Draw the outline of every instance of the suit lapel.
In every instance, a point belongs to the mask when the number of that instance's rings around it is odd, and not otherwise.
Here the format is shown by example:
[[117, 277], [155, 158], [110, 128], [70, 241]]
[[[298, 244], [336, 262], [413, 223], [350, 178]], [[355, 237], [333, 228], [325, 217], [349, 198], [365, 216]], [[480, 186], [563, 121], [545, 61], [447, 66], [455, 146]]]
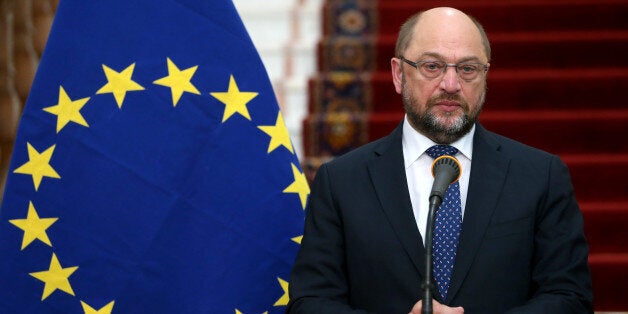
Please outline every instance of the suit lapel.
[[424, 276], [424, 249], [421, 236], [417, 227], [409, 195], [404, 165], [401, 141], [402, 129], [402, 125], [400, 125], [386, 138], [381, 141], [380, 145], [376, 146], [374, 151], [375, 157], [370, 161], [368, 166], [374, 187], [382, 208], [388, 220], [410, 259], [422, 276]]
[[470, 268], [480, 246], [486, 229], [494, 211], [505, 180], [510, 159], [501, 155], [499, 144], [477, 123], [474, 138], [474, 145], [469, 186], [458, 251], [456, 257], [455, 265], [448, 293], [447, 299], [451, 300], [459, 289]]

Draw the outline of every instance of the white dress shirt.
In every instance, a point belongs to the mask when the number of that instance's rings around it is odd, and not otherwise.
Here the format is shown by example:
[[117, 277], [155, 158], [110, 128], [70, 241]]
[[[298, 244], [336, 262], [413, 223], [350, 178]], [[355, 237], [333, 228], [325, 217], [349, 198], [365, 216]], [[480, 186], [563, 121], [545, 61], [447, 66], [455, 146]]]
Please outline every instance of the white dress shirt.
[[[433, 183], [434, 179], [431, 173], [431, 167], [434, 160], [424, 152], [429, 148], [437, 144], [425, 136], [415, 130], [409, 123], [406, 116], [404, 119], [402, 139], [402, 143], [405, 169], [411, 202], [415, 219], [425, 245], [425, 235], [429, 205], [429, 196]], [[462, 216], [464, 217], [471, 167], [472, 154], [473, 148], [473, 137], [475, 130], [475, 124], [469, 133], [450, 145], [458, 149], [459, 152], [455, 156], [460, 162], [462, 169], [462, 174], [459, 180], [462, 209]]]

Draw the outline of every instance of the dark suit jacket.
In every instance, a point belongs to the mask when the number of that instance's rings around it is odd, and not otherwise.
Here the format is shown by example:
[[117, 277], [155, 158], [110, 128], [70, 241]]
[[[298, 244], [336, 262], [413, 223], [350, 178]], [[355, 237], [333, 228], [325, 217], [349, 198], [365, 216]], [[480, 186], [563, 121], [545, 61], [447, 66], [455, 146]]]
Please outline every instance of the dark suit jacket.
[[[434, 299], [450, 306], [463, 306], [466, 313], [592, 313], [592, 293], [587, 259], [588, 247], [583, 234], [583, 219], [575, 199], [567, 167], [557, 157], [487, 131], [478, 123], [473, 141], [474, 148], [468, 194], [459, 245], [447, 300], [443, 300], [434, 288]], [[421, 297], [421, 285], [424, 274], [424, 246], [412, 211], [403, 161], [400, 125], [391, 135], [362, 147], [321, 166], [314, 181], [308, 206], [303, 241], [291, 275], [287, 313], [361, 313], [406, 314]]]

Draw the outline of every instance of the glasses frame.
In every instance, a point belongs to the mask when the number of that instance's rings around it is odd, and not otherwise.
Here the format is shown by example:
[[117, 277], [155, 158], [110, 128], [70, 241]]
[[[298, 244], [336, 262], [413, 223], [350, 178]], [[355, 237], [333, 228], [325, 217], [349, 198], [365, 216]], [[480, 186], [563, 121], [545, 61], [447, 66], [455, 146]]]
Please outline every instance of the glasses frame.
[[[399, 59], [418, 70], [422, 75], [429, 79], [435, 79], [440, 77], [444, 75], [449, 67], [454, 67], [457, 77], [466, 82], [471, 82], [475, 80], [482, 72], [478, 72], [478, 76], [471, 79], [465, 79], [460, 76], [459, 69], [458, 67], [462, 65], [479, 65], [482, 67], [484, 75], [488, 71], [489, 67], [488, 64], [484, 64], [479, 62], [463, 62], [454, 64], [450, 63], [446, 63], [441, 61], [435, 60], [419, 60], [415, 62], [408, 60], [404, 56], [400, 56]], [[423, 74], [419, 68], [422, 64], [427, 63], [432, 62], [445, 63], [441, 73], [434, 77], [430, 77]]]

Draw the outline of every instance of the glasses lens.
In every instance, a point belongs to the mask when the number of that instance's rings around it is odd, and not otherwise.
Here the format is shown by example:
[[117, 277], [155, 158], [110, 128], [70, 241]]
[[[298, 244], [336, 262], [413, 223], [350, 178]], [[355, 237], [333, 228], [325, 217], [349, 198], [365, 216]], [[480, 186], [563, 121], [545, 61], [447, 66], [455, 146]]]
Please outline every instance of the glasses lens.
[[443, 71], [446, 64], [442, 62], [434, 61], [425, 61], [419, 63], [419, 69], [422, 75], [428, 78], [435, 78], [441, 75], [444, 71]]
[[464, 80], [471, 80], [475, 79], [478, 75], [480, 71], [480, 64], [471, 63], [469, 64], [460, 64], [456, 66], [458, 75]]

